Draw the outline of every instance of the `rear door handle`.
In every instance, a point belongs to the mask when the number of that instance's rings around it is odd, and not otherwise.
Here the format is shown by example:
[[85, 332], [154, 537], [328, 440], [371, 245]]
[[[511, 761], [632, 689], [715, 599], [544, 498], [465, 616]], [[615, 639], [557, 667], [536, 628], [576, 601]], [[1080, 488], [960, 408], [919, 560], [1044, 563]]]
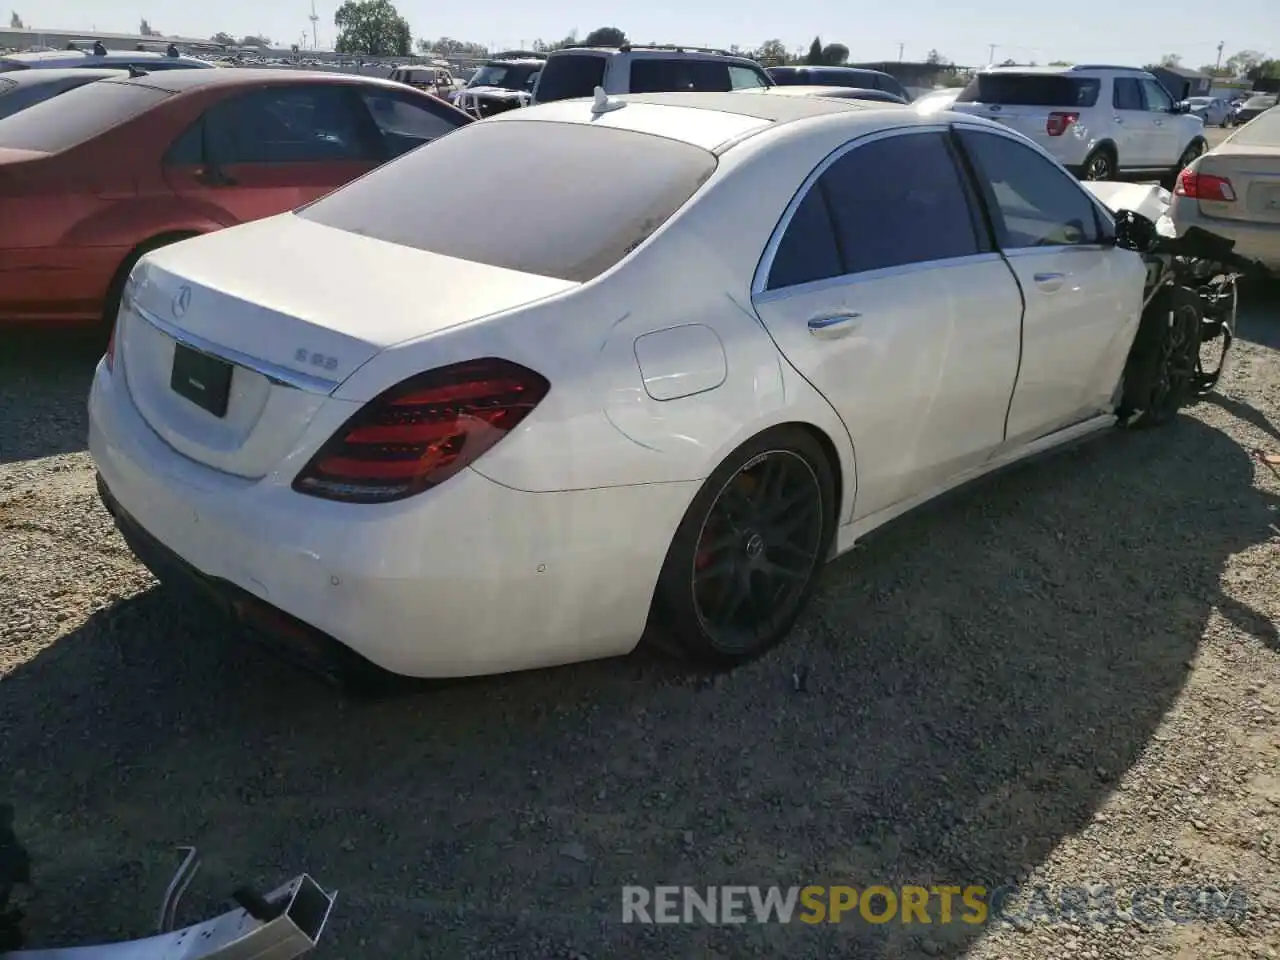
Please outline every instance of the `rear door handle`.
[[1040, 288], [1046, 292], [1054, 292], [1062, 286], [1065, 280], [1066, 274], [1058, 272], [1045, 272], [1035, 274], [1033, 278], [1035, 282]]
[[830, 339], [845, 336], [855, 331], [860, 325], [855, 322], [862, 316], [858, 313], [824, 315], [810, 318], [807, 322], [809, 333], [817, 337]]

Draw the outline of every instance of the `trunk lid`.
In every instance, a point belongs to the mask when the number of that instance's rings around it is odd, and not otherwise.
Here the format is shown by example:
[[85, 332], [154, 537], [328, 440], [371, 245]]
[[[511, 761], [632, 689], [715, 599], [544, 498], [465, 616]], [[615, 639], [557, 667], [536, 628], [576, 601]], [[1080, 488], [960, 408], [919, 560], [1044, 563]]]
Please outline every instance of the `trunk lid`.
[[[162, 438], [183, 455], [224, 472], [255, 479], [266, 475], [295, 443], [330, 394], [357, 369], [386, 347], [562, 292], [577, 285], [404, 247], [324, 226], [286, 214], [179, 243], [151, 253], [135, 273], [119, 316], [117, 351], [132, 398], [144, 418]], [[223, 415], [190, 399], [192, 389], [226, 398]], [[193, 360], [184, 347], [215, 358]]]
[[1230, 183], [1237, 199], [1233, 202], [1199, 201], [1200, 212], [1210, 217], [1268, 224], [1280, 224], [1280, 148], [1261, 145], [1238, 145], [1229, 141], [1211, 152], [1201, 157], [1197, 166], [1197, 173], [1226, 178]]

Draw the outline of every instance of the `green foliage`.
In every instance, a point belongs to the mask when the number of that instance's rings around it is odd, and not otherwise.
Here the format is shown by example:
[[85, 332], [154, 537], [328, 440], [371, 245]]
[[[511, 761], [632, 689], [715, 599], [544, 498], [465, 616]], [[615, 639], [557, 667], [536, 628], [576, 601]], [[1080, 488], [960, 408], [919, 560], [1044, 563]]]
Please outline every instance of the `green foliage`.
[[590, 46], [596, 46], [613, 47], [620, 46], [627, 42], [627, 38], [625, 32], [614, 26], [597, 28], [588, 33], [583, 42]]
[[408, 22], [389, 0], [346, 0], [335, 13], [334, 23], [339, 32], [334, 49], [340, 53], [358, 53], [373, 56], [408, 56], [411, 51], [411, 30]]
[[806, 64], [811, 65], [822, 65], [825, 63], [823, 51], [823, 46], [819, 37], [815, 36], [811, 44], [805, 60]]

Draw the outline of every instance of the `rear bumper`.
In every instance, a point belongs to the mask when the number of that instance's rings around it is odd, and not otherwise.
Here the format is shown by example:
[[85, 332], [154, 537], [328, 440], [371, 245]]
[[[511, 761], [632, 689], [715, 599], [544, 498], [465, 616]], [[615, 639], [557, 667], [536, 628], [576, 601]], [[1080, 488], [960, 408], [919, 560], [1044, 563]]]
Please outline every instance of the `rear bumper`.
[[1201, 213], [1198, 202], [1191, 198], [1174, 196], [1169, 213], [1179, 237], [1193, 225], [1227, 239], [1234, 241], [1236, 254], [1256, 261], [1273, 273], [1280, 273], [1280, 224], [1259, 224], [1208, 217]]
[[668, 483], [542, 494], [516, 491], [467, 470], [435, 490], [394, 504], [340, 505], [292, 492], [288, 467], [257, 482], [227, 475], [178, 454], [153, 432], [135, 408], [123, 380], [99, 365], [90, 397], [90, 446], [110, 507], [138, 555], [161, 576], [193, 579], [244, 619], [286, 635], [291, 643], [329, 662], [335, 641], [387, 671], [417, 677], [458, 677], [533, 668], [627, 653], [644, 631], [652, 594], [671, 537], [699, 483]]

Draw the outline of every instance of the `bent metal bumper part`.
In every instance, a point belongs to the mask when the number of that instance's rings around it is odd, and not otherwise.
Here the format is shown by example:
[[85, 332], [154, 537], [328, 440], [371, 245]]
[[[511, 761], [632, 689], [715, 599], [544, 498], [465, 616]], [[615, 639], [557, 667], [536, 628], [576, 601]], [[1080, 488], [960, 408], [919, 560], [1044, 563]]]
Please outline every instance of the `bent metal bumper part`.
[[233, 893], [237, 908], [205, 921], [178, 930], [171, 929], [176, 904], [199, 866], [195, 848], [182, 848], [188, 854], [168, 887], [160, 913], [160, 932], [152, 937], [96, 945], [15, 951], [0, 954], [0, 960], [251, 960], [289, 960], [307, 953], [317, 945], [337, 895], [325, 891], [309, 876], [303, 873], [265, 896], [245, 887]]

